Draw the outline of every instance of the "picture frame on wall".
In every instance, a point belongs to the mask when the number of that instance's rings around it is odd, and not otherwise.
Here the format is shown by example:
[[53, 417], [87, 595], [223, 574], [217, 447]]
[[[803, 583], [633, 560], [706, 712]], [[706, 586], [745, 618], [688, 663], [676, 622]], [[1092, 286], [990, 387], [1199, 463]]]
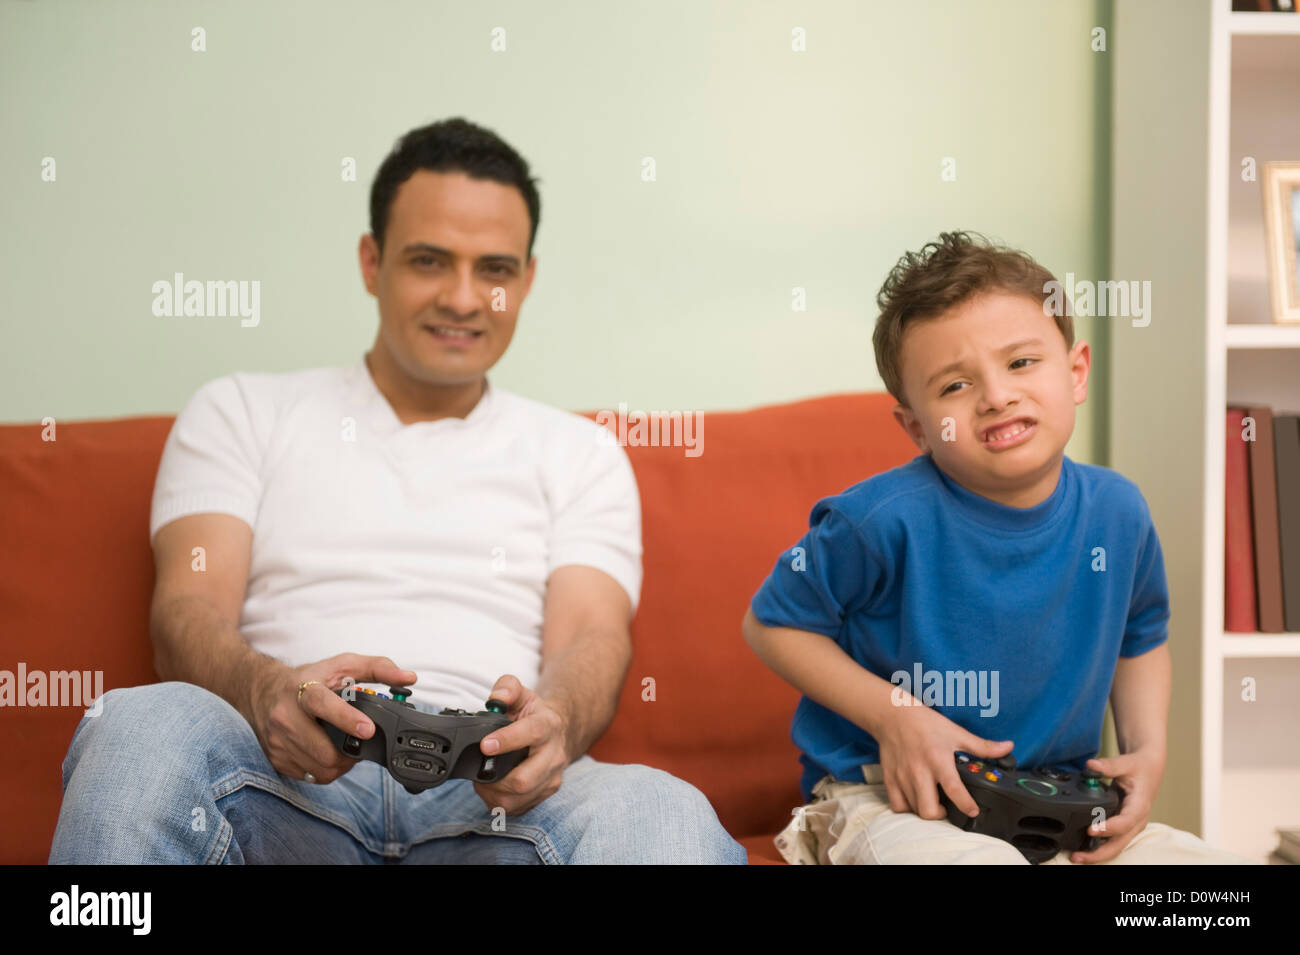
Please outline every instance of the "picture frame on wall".
[[1300, 162], [1270, 162], [1263, 165], [1262, 183], [1272, 320], [1278, 324], [1300, 324]]

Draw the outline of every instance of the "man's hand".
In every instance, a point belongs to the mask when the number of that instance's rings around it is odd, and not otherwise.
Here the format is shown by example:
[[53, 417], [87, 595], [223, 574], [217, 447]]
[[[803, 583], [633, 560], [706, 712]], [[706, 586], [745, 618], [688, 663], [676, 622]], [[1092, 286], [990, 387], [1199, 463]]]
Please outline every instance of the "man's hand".
[[[389, 658], [347, 653], [293, 669], [278, 663], [258, 673], [250, 690], [250, 708], [253, 715], [252, 726], [263, 749], [274, 768], [283, 775], [301, 780], [310, 772], [317, 783], [328, 783], [349, 771], [357, 761], [342, 755], [316, 721], [316, 716], [358, 738], [367, 739], [374, 735], [374, 723], [332, 691], [344, 687], [347, 677], [356, 683], [373, 682], [407, 686], [417, 679], [413, 671], [399, 669]], [[309, 681], [319, 681], [305, 689], [299, 700], [298, 684]]]
[[512, 675], [504, 675], [497, 680], [490, 697], [507, 704], [507, 714], [515, 722], [484, 737], [480, 744], [481, 751], [488, 756], [530, 747], [529, 756], [502, 779], [492, 784], [474, 783], [475, 790], [490, 810], [500, 806], [509, 815], [522, 814], [555, 793], [560, 788], [563, 772], [569, 762], [566, 748], [567, 716], [558, 704], [543, 699]]
[[1105, 862], [1116, 857], [1131, 840], [1144, 829], [1147, 824], [1153, 800], [1164, 772], [1164, 753], [1150, 750], [1139, 750], [1108, 759], [1092, 759], [1087, 762], [1087, 768], [1096, 770], [1113, 779], [1124, 793], [1120, 814], [1103, 820], [1101, 829], [1095, 825], [1089, 828], [1088, 834], [1108, 839], [1097, 849], [1090, 852], [1073, 852], [1070, 857], [1071, 863], [1086, 864]]

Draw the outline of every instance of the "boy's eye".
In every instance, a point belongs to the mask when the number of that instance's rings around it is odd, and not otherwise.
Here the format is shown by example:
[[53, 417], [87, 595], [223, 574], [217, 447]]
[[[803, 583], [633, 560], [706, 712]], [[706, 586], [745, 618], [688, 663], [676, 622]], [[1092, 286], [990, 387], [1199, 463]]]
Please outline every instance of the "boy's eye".
[[[1015, 368], [1021, 362], [1035, 363], [1037, 359], [1025, 357], [1023, 358], [1019, 358], [1013, 361], [1010, 367]], [[1026, 366], [1020, 366], [1023, 367], [1028, 367]]]
[[955, 387], [959, 386], [964, 384], [964, 382], [957, 381], [951, 383], [941, 391], [941, 396], [946, 395], [952, 392]]

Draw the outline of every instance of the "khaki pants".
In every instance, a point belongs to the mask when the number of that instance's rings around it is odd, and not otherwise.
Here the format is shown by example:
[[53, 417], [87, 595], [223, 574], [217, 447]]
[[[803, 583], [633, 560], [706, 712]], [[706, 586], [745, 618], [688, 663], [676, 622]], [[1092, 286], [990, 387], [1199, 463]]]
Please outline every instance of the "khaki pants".
[[[911, 812], [897, 813], [891, 810], [880, 765], [863, 765], [865, 783], [840, 782], [826, 776], [813, 789], [813, 799], [774, 840], [777, 848], [789, 864], [1029, 864], [1019, 850], [1004, 840], [985, 835], [966, 832], [944, 820], [926, 820]], [[1212, 847], [1195, 835], [1150, 821], [1110, 863], [1117, 864], [1252, 864], [1250, 860]], [[1070, 865], [1070, 853], [1063, 851], [1043, 864]]]

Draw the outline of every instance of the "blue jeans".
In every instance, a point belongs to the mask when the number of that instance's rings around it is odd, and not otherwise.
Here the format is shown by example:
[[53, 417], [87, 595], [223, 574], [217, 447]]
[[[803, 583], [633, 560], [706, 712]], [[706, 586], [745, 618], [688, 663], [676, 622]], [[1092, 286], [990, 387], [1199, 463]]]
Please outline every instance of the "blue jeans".
[[725, 832], [707, 799], [694, 786], [647, 766], [605, 764], [583, 756], [565, 769], [560, 790], [522, 815], [495, 818], [467, 780], [455, 779], [419, 794], [410, 794], [378, 764], [364, 761], [327, 786], [283, 777], [272, 767], [247, 721], [226, 700], [193, 684], [172, 682], [107, 691], [100, 715], [82, 717], [63, 764], [63, 799], [49, 863], [294, 863], [490, 863], [494, 864], [629, 863], [745, 864], [746, 852]]

